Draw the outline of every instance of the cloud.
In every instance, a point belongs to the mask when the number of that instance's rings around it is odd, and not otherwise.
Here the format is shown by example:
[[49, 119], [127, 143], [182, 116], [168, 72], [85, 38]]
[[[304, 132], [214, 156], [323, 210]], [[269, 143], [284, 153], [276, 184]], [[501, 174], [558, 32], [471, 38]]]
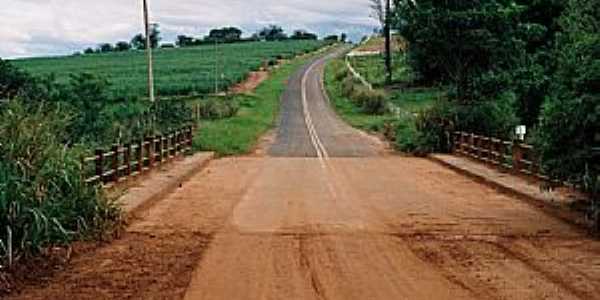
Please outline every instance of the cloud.
[[[129, 40], [134, 34], [142, 31], [141, 0], [11, 0], [0, 0], [0, 51], [0, 57], [14, 57], [67, 54], [88, 46], [94, 46], [102, 42], [115, 42], [119, 40]], [[307, 0], [208, 0], [204, 1], [190, 0], [149, 0], [152, 21], [160, 23], [166, 40], [173, 40], [177, 34], [204, 35], [212, 28], [220, 26], [238, 26], [249, 34], [268, 24], [279, 24], [289, 31], [296, 29], [308, 29], [322, 34], [348, 32], [351, 37], [357, 38], [369, 32], [376, 26], [376, 22], [369, 17], [368, 0], [327, 0], [323, 1]]]

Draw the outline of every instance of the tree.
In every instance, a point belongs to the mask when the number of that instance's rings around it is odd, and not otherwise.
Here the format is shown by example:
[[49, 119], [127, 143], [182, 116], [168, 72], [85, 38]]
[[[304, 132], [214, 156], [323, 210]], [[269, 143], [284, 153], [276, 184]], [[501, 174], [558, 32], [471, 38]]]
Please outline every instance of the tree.
[[581, 184], [598, 197], [600, 193], [600, 159], [592, 153], [595, 146], [600, 148], [600, 8], [595, 0], [568, 0], [566, 10], [560, 21], [561, 32], [557, 37], [554, 56], [557, 60], [557, 68], [553, 77], [549, 96], [543, 107], [537, 142], [546, 171], [553, 177]]
[[278, 26], [274, 25], [269, 25], [271, 26], [266, 27], [259, 31], [258, 36], [259, 36], [261, 40], [272, 41], [277, 41], [286, 40], [287, 36], [282, 28]]
[[392, 72], [391, 49], [391, 0], [370, 0], [371, 4], [370, 6], [372, 11], [372, 17], [377, 20], [380, 24], [382, 29], [385, 40], [385, 58], [386, 78], [387, 84], [391, 83], [392, 79]]
[[345, 43], [347, 39], [347, 35], [346, 33], [342, 33], [340, 37], [340, 41], [343, 43]]
[[160, 26], [158, 23], [153, 23], [152, 25], [151, 23], [150, 34], [150, 40], [151, 48], [155, 49], [158, 48], [159, 44], [162, 39], [160, 35], [161, 35]]
[[370, 4], [369, 6], [371, 10], [371, 18], [372, 18], [379, 22], [380, 27], [381, 29], [386, 26], [385, 25], [385, 8], [384, 1], [386, 0], [369, 0]]
[[123, 52], [125, 51], [129, 51], [131, 48], [131, 44], [125, 41], [120, 41], [116, 43], [115, 47], [115, 51]]
[[[160, 25], [156, 23], [150, 24], [150, 41], [152, 49], [158, 48], [159, 44], [161, 40], [160, 33], [161, 35], [160, 29]], [[140, 33], [140, 34], [135, 35], [132, 39], [130, 43], [133, 49], [141, 50], [146, 49], [146, 39], [144, 35]]]
[[99, 49], [101, 53], [106, 53], [115, 51], [114, 50], [114, 46], [108, 43], [102, 43], [104, 44], [100, 44], [98, 48]]
[[95, 50], [93, 48], [89, 47], [84, 50], [84, 54], [94, 54], [95, 52]]
[[235, 42], [240, 41], [243, 32], [239, 29], [234, 27], [225, 27], [220, 29], [213, 29], [209, 32], [209, 36], [205, 40], [212, 41], [217, 41], [227, 43]]
[[330, 35], [328, 36], [327, 36], [323, 39], [326, 41], [332, 41], [337, 42], [339, 39], [340, 38], [336, 35]]
[[420, 77], [421, 81], [429, 83], [438, 81], [450, 83], [454, 88], [453, 98], [462, 103], [471, 103], [480, 99], [493, 98], [504, 92], [510, 84], [506, 71], [514, 67], [518, 62], [524, 43], [517, 33], [521, 24], [519, 18], [523, 8], [508, 0], [456, 1], [420, 1], [417, 7], [412, 0], [396, 0], [396, 10], [394, 26], [409, 43], [409, 53], [413, 68]]
[[318, 38], [318, 36], [316, 34], [307, 32], [306, 30], [296, 30], [290, 38], [290, 39], [297, 40], [317, 40]]
[[186, 47], [193, 46], [194, 44], [194, 40], [196, 40], [192, 37], [184, 35], [179, 35], [177, 36], [176, 45], [179, 47]]
[[130, 43], [133, 49], [140, 50], [142, 50], [146, 48], [146, 41], [143, 34], [136, 34], [132, 39]]

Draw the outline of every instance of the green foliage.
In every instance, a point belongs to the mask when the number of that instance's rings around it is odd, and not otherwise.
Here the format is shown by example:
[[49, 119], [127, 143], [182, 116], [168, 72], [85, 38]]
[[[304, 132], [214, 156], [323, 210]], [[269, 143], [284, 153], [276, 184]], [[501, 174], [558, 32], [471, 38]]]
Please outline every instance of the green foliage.
[[512, 65], [511, 59], [523, 44], [516, 38], [519, 13], [524, 9], [510, 1], [486, 0], [488, 1], [420, 1], [417, 7], [410, 1], [398, 1], [399, 18], [396, 22], [402, 34], [409, 42], [409, 52], [413, 67], [421, 81], [428, 82], [442, 81], [452, 83], [456, 90], [455, 97], [461, 102], [475, 102], [478, 91], [475, 82], [480, 76], [491, 71], [500, 71]]
[[363, 86], [359, 86], [354, 89], [350, 96], [350, 97], [357, 105], [357, 106], [361, 107], [362, 111], [368, 114], [380, 115], [387, 112], [387, 101], [385, 92], [378, 90], [371, 90]]
[[282, 41], [287, 39], [288, 38], [284, 31], [282, 27], [275, 25], [270, 25], [258, 31], [258, 36], [261, 40], [272, 41]]
[[230, 43], [240, 41], [242, 34], [242, 30], [234, 27], [226, 27], [219, 29], [213, 29], [209, 32], [209, 36], [204, 41], [217, 41], [226, 43]]
[[[280, 56], [289, 58], [302, 53], [315, 50], [324, 45], [324, 41], [300, 41], [270, 42], [256, 42], [225, 44], [220, 45], [216, 53], [214, 45], [173, 49], [158, 49], [154, 51], [155, 67], [155, 82], [158, 96], [175, 96], [205, 94], [214, 92], [216, 75], [221, 89], [225, 89], [245, 79], [248, 72], [260, 69], [263, 63]], [[58, 82], [62, 84], [68, 84], [70, 80], [70, 75], [87, 72], [108, 80], [111, 98], [121, 98], [142, 97], [147, 95], [147, 71], [145, 53], [138, 51], [126, 51], [101, 54], [65, 57], [37, 58], [10, 61], [13, 65], [33, 74], [40, 75], [55, 74]], [[215, 65], [218, 65], [219, 71], [215, 74]]]
[[[553, 177], [567, 180], [580, 184], [585, 184], [585, 178], [591, 178], [595, 180], [600, 173], [600, 160], [598, 156], [593, 154], [593, 147], [600, 147], [600, 92], [600, 8], [594, 0], [569, 0], [565, 15], [561, 19], [560, 23], [563, 31], [559, 36], [556, 45], [557, 71], [552, 80], [551, 93], [543, 107], [540, 126], [536, 140], [547, 172]], [[586, 185], [592, 193], [596, 184], [589, 181]]]
[[230, 97], [224, 98], [219, 98], [213, 97], [202, 101], [198, 103], [200, 111], [200, 114], [203, 119], [207, 119], [214, 120], [228, 118], [232, 117], [236, 115], [239, 109], [239, 105], [238, 101], [234, 98]]
[[291, 75], [307, 62], [307, 57], [286, 63], [274, 71], [268, 79], [261, 83], [252, 95], [235, 95], [232, 101], [239, 103], [239, 110], [237, 114], [230, 118], [200, 121], [200, 134], [195, 135], [194, 144], [194, 149], [208, 151], [214, 151], [220, 155], [231, 155], [244, 154], [250, 152], [257, 142], [260, 136], [273, 127], [278, 112], [279, 102], [286, 87], [286, 81]]
[[505, 93], [500, 95], [496, 98], [471, 104], [459, 105], [455, 105], [456, 115], [454, 123], [457, 129], [464, 131], [476, 132], [483, 135], [506, 139], [511, 139], [515, 127], [519, 124], [519, 120], [516, 114], [516, 96], [512, 93]]
[[[363, 56], [350, 58], [350, 62], [355, 70], [359, 73], [371, 84], [376, 87], [382, 87], [386, 85], [386, 74], [383, 55], [376, 55], [372, 56]], [[412, 71], [407, 61], [407, 54], [395, 52], [392, 55], [392, 70], [393, 72], [392, 83], [409, 83], [413, 78]]]
[[457, 120], [456, 106], [444, 100], [440, 100], [427, 108], [420, 111], [415, 118], [408, 118], [407, 116], [405, 121], [396, 123], [396, 146], [399, 150], [420, 155], [433, 152], [449, 152], [450, 146], [448, 133], [454, 129], [456, 118]]
[[[5, 245], [12, 244], [13, 253], [7, 253], [7, 248], [0, 247], [0, 257], [5, 261], [9, 259], [37, 253], [44, 248], [52, 245], [63, 244], [96, 232], [101, 232], [119, 219], [119, 209], [104, 196], [101, 189], [86, 184], [81, 178], [80, 151], [65, 147], [63, 143], [69, 120], [59, 111], [43, 106], [33, 111], [27, 109], [18, 101], [13, 101], [0, 116], [0, 244]], [[12, 239], [8, 239], [10, 231]]]

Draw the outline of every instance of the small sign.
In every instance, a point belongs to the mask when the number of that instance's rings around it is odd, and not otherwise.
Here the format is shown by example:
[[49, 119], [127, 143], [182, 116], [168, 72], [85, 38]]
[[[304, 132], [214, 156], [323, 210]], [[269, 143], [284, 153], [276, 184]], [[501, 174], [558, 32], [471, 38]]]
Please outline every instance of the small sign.
[[526, 133], [527, 135], [527, 130], [525, 125], [519, 125], [521, 126], [517, 126], [515, 131], [516, 135], [519, 140], [524, 141], [525, 139]]

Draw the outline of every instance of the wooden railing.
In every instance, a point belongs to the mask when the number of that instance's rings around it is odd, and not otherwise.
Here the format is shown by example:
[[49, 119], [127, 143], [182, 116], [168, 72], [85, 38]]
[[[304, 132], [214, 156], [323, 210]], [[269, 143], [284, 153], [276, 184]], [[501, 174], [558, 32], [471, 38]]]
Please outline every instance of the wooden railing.
[[174, 131], [168, 134], [150, 137], [127, 144], [123, 145], [115, 145], [109, 150], [100, 149], [96, 150], [94, 156], [83, 158], [82, 164], [83, 168], [83, 175], [86, 183], [91, 184], [104, 184], [117, 183], [131, 177], [135, 177], [160, 165], [169, 161], [174, 158], [191, 150], [193, 137], [193, 128], [189, 126], [180, 130]]
[[539, 159], [536, 157], [533, 146], [526, 144], [515, 142], [505, 141], [498, 139], [462, 132], [454, 132], [453, 137], [453, 152], [462, 155], [511, 171], [516, 174], [531, 176], [544, 180], [550, 179], [542, 173]]

